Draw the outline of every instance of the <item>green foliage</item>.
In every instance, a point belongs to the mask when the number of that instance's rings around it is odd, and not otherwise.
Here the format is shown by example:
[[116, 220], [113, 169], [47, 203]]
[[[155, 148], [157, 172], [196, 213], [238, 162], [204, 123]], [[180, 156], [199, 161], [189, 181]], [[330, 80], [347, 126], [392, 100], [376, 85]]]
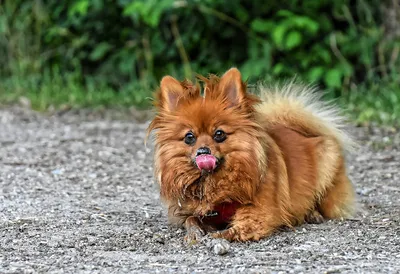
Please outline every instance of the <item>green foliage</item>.
[[144, 107], [142, 97], [145, 92], [143, 87], [137, 84], [132, 83], [125, 86], [117, 92], [112, 88], [103, 83], [99, 83], [91, 79], [87, 79], [84, 84], [77, 80], [75, 75], [71, 74], [64, 75], [56, 71], [50, 71], [46, 70], [44, 74], [38, 77], [22, 77], [15, 76], [5, 79], [0, 86], [0, 102], [11, 103], [18, 101], [25, 100], [34, 109], [44, 111], [51, 109], [98, 107], [127, 108], [134, 106], [141, 108]]
[[[385, 85], [385, 98], [398, 97], [400, 76], [399, 40], [386, 26], [386, 17], [384, 11], [389, 2], [376, 0], [268, 1], [256, 0], [252, 1], [236, 0], [229, 1], [217, 0], [57, 0], [2, 0], [0, 6], [0, 53], [0, 73], [3, 89], [27, 90], [39, 94], [45, 86], [50, 88], [82, 90], [81, 94], [97, 91], [130, 94], [132, 104], [146, 104], [151, 91], [163, 75], [170, 74], [180, 78], [193, 78], [196, 74], [221, 73], [231, 66], [237, 66], [251, 82], [268, 78], [278, 79], [296, 77], [325, 87], [330, 98], [341, 96], [355, 102], [361, 100], [368, 101], [366, 94], [375, 94], [377, 87]], [[379, 108], [371, 96], [371, 102], [365, 108]], [[393, 99], [381, 99], [384, 105], [392, 104]], [[52, 86], [52, 77], [64, 85]], [[75, 88], [64, 84], [76, 82]], [[124, 92], [133, 87], [138, 87], [128, 93]], [[22, 87], [24, 81], [31, 83]], [[376, 116], [363, 113], [366, 117]], [[95, 87], [90, 92], [88, 86]]]
[[392, 81], [388, 82], [384, 81], [380, 81], [375, 83], [364, 83], [357, 86], [353, 86], [346, 96], [342, 96], [340, 99], [340, 103], [345, 106], [347, 112], [356, 122], [364, 125], [368, 124], [372, 121], [385, 125], [390, 125], [398, 127], [400, 126], [400, 91], [398, 82]]

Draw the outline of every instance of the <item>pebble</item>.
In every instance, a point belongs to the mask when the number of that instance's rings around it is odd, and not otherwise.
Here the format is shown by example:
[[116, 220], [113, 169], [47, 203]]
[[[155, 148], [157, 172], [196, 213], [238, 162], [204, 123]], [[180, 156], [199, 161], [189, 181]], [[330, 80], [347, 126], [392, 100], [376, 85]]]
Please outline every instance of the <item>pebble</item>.
[[228, 253], [230, 249], [230, 244], [227, 240], [221, 239], [216, 239], [211, 242], [212, 250], [215, 255], [220, 255], [220, 256], [224, 255]]
[[60, 175], [64, 172], [60, 169], [55, 169], [51, 171], [52, 174], [56, 175]]

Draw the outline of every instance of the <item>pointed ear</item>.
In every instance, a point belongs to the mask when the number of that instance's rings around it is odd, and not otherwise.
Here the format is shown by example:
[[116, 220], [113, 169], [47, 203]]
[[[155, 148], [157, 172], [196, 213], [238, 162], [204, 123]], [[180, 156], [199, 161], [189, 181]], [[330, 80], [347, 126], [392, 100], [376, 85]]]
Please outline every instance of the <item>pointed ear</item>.
[[175, 110], [178, 105], [179, 101], [179, 100], [184, 94], [184, 89], [179, 81], [174, 78], [170, 76], [166, 76], [164, 77], [163, 77], [160, 84], [159, 99], [159, 107], [164, 109], [165, 110], [170, 112]]
[[239, 70], [236, 68], [232, 68], [226, 72], [221, 78], [219, 84], [219, 89], [222, 95], [226, 98], [230, 105], [230, 106], [234, 106], [240, 104], [245, 98], [245, 88], [241, 78], [241, 74]]

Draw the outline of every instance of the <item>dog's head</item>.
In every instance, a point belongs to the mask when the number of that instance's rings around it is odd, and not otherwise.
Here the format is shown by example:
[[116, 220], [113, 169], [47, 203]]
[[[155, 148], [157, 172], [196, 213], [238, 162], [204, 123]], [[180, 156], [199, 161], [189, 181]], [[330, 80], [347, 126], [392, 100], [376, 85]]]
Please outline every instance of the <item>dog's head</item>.
[[259, 139], [260, 128], [254, 118], [254, 105], [260, 101], [256, 96], [247, 93], [246, 84], [242, 82], [240, 72], [233, 67], [220, 78], [212, 74], [209, 78], [200, 77], [204, 84], [204, 93], [201, 94], [200, 86], [187, 81], [181, 82], [170, 76], [165, 76], [161, 81], [160, 88], [156, 95], [156, 105], [157, 113], [149, 128], [149, 132], [155, 130], [156, 146], [155, 160], [156, 166], [156, 173], [161, 189], [161, 195], [166, 199], [173, 199], [192, 195], [187, 190], [199, 184], [206, 184], [201, 190], [200, 198], [219, 194], [209, 192], [218, 192], [222, 195], [226, 195], [228, 200], [240, 194], [233, 195], [233, 192], [238, 192], [240, 188], [245, 188], [236, 176], [250, 176], [257, 173], [262, 152], [262, 148]]

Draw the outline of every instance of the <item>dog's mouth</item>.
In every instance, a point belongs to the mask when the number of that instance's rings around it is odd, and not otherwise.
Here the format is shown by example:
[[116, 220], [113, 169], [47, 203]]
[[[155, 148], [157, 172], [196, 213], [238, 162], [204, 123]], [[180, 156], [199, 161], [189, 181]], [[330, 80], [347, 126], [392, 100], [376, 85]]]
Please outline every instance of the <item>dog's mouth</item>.
[[197, 168], [203, 173], [210, 173], [216, 170], [218, 167], [221, 161], [220, 159], [211, 154], [202, 154], [197, 156], [196, 156], [193, 161]]
[[183, 188], [183, 196], [197, 198], [201, 200], [204, 196], [204, 187], [203, 183], [209, 175], [210, 176], [217, 171], [221, 163], [223, 158], [218, 158], [211, 154], [204, 154], [202, 155], [198, 155], [192, 159], [193, 167], [197, 168], [200, 171], [197, 178]]

